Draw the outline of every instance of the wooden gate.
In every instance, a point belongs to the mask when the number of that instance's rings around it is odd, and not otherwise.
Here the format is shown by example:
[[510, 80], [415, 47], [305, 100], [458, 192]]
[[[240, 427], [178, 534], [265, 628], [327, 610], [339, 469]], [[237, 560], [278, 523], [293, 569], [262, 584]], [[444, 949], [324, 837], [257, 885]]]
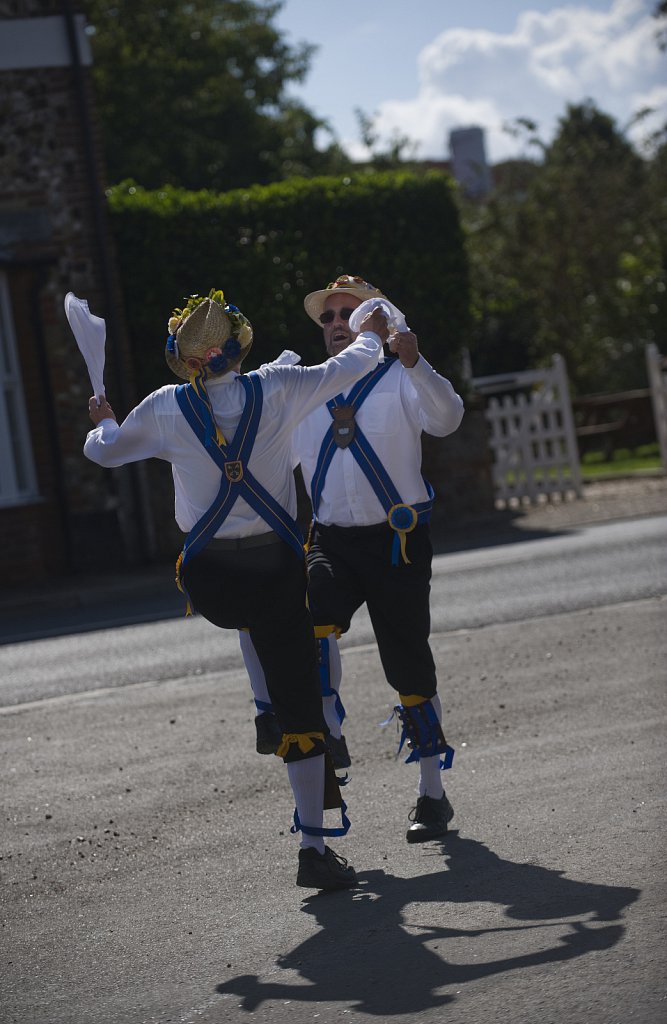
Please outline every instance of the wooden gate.
[[486, 398], [485, 414], [489, 425], [490, 444], [494, 454], [493, 476], [497, 505], [501, 507], [529, 502], [534, 504], [557, 495], [562, 501], [571, 496], [582, 497], [580, 464], [564, 359], [556, 354], [549, 369], [473, 378], [472, 383], [475, 390]]
[[658, 439], [663, 467], [667, 473], [667, 357], [662, 356], [655, 344], [651, 342], [646, 349], [647, 368], [654, 416], [656, 434]]

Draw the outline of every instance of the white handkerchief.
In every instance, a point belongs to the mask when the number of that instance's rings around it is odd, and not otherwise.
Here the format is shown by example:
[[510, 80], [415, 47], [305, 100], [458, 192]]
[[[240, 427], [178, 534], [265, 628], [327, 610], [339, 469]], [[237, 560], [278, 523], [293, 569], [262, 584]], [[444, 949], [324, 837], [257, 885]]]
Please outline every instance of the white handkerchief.
[[407, 326], [404, 314], [392, 303], [387, 298], [373, 298], [364, 301], [354, 309], [349, 321], [351, 330], [357, 333], [360, 329], [361, 322], [365, 316], [376, 308], [380, 308], [384, 314], [390, 331], [397, 331], [403, 333], [409, 330]]
[[68, 292], [64, 301], [66, 315], [78, 346], [85, 360], [94, 394], [99, 398], [105, 394], [103, 378], [105, 361], [105, 349], [106, 327], [105, 320], [90, 313], [87, 300], [78, 298], [74, 293]]
[[296, 365], [301, 361], [301, 356], [291, 350], [283, 350], [278, 357], [268, 363], [261, 365], [264, 366], [273, 366]]

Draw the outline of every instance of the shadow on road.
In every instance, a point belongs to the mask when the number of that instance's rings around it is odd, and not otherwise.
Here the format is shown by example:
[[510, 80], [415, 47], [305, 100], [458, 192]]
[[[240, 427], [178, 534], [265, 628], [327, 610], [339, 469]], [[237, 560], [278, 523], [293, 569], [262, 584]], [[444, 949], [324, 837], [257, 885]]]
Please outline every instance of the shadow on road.
[[458, 553], [495, 547], [565, 536], [577, 531], [578, 527], [574, 526], [557, 528], [544, 528], [521, 526], [519, 516], [515, 514], [499, 514], [497, 520], [481, 525], [462, 526], [458, 525], [447, 530], [432, 530], [433, 551], [435, 555]]
[[[241, 996], [243, 1010], [251, 1012], [267, 1000], [290, 1000], [294, 1003], [345, 1003], [359, 1011], [382, 1018], [418, 1012], [455, 1002], [458, 992], [441, 994], [438, 990], [510, 971], [567, 960], [616, 945], [626, 929], [618, 922], [624, 909], [639, 897], [639, 889], [607, 886], [565, 879], [563, 872], [501, 859], [481, 842], [450, 832], [440, 848], [428, 847], [428, 852], [447, 861], [444, 870], [403, 880], [381, 870], [361, 873], [358, 890], [312, 896], [305, 900], [301, 910], [316, 917], [321, 930], [277, 960], [277, 967], [299, 974], [297, 983], [263, 982], [255, 975], [242, 975], [217, 985], [216, 992]], [[504, 905], [506, 918], [529, 923], [477, 929], [462, 929], [446, 923], [452, 904], [489, 903]], [[478, 960], [485, 949], [475, 950], [474, 939], [504, 933], [507, 955], [497, 959]], [[438, 904], [430, 912], [426, 908], [419, 925], [404, 922], [403, 909], [412, 904]], [[461, 962], [464, 950], [474, 950], [471, 962]], [[566, 919], [591, 915], [586, 923]]]

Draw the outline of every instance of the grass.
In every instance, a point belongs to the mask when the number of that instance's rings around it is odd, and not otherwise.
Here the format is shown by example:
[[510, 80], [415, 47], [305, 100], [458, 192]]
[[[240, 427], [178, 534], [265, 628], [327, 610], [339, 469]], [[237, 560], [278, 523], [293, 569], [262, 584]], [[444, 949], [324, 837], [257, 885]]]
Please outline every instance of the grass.
[[615, 450], [610, 460], [603, 451], [586, 453], [581, 460], [581, 469], [583, 481], [592, 480], [604, 476], [626, 476], [645, 471], [658, 471], [662, 469], [662, 465], [658, 443], [641, 446], [634, 450], [624, 449]]
[[[583, 482], [589, 482], [602, 478], [625, 477], [644, 472], [662, 472], [662, 465], [658, 443], [654, 443], [633, 449], [617, 449], [610, 460], [603, 451], [586, 453], [581, 460], [581, 474]], [[506, 475], [508, 484], [517, 484], [517, 475], [514, 470], [509, 470]], [[538, 469], [533, 476], [538, 483], [543, 480], [545, 469]], [[546, 469], [547, 477], [555, 478], [557, 473], [556, 469]], [[525, 477], [525, 473], [520, 472], [518, 477]]]

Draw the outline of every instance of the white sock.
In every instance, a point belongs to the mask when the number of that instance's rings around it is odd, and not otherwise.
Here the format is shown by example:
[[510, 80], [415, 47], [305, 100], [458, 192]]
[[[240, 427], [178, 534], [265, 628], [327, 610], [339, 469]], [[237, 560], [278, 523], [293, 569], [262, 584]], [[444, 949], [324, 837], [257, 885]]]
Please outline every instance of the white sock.
[[[288, 776], [294, 796], [296, 808], [301, 824], [314, 828], [322, 828], [324, 813], [323, 809], [324, 795], [324, 754], [319, 756], [287, 763]], [[325, 845], [323, 837], [310, 836], [301, 832], [300, 848], [314, 847], [320, 853], [324, 853]]]
[[342, 678], [342, 670], [340, 654], [335, 634], [330, 634], [326, 639], [328, 640], [329, 666], [329, 687], [336, 692], [331, 695], [323, 698], [323, 712], [326, 723], [332, 736], [339, 739], [343, 733], [336, 709], [336, 701]]
[[[444, 792], [441, 777], [440, 762], [442, 754], [429, 757], [422, 757], [419, 762], [420, 773], [418, 791], [419, 796], [425, 796], [435, 799], [441, 799]], [[442, 718], [442, 712], [440, 700], [437, 694], [430, 699], [440, 723]]]
[[241, 650], [255, 701], [271, 704], [271, 700], [267, 688], [264, 672], [248, 631], [240, 630], [238, 634]]
[[327, 697], [323, 697], [323, 710], [326, 723], [332, 736], [336, 738], [340, 738], [342, 734], [341, 724], [338, 717], [335, 706], [336, 700], [336, 694]]

